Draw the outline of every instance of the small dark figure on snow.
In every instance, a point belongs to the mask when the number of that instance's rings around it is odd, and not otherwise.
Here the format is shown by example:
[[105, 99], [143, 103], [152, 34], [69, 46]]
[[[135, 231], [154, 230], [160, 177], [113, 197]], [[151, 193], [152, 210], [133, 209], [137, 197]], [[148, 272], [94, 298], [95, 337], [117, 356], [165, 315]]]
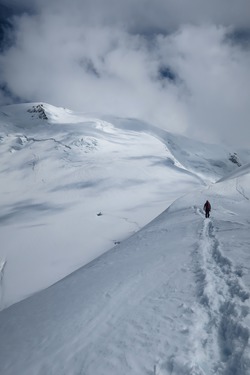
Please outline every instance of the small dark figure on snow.
[[211, 209], [211, 205], [209, 201], [207, 200], [205, 203], [203, 208], [204, 208], [205, 213], [205, 217], [208, 218], [209, 218]]

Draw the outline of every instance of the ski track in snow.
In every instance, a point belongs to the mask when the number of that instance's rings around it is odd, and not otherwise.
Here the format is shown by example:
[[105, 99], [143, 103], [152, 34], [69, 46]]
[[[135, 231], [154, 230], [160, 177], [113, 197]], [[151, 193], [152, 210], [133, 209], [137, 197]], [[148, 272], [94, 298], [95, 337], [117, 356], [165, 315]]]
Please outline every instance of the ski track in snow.
[[237, 192], [241, 195], [247, 200], [249, 201], [249, 199], [245, 193], [245, 192], [243, 188], [239, 183], [238, 179], [236, 179], [236, 188]]
[[200, 327], [201, 339], [200, 347], [206, 354], [206, 363], [202, 363], [201, 366], [205, 370], [207, 364], [214, 374], [229, 375], [250, 375], [250, 350], [249, 339], [250, 331], [246, 323], [250, 310], [249, 293], [245, 288], [241, 280], [238, 272], [234, 268], [231, 261], [222, 253], [221, 245], [216, 237], [215, 231], [211, 219], [206, 219], [203, 226], [200, 236], [200, 240], [196, 250], [193, 252], [194, 268], [197, 286], [197, 293], [199, 302], [198, 309], [198, 315], [204, 319], [199, 319], [198, 324], [202, 321], [204, 326]]

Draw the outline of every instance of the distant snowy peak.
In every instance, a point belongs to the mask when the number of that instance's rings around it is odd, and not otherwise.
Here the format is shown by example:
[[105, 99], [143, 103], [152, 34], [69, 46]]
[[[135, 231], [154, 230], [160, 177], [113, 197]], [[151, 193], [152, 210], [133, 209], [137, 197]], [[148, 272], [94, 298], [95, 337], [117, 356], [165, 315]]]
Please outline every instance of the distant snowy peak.
[[26, 121], [32, 120], [32, 124], [36, 120], [40, 121], [41, 120], [48, 120], [49, 123], [66, 123], [70, 122], [72, 116], [71, 115], [72, 111], [65, 109], [67, 108], [62, 108], [56, 107], [46, 103], [38, 103], [27, 103], [10, 105], [4, 106], [0, 108], [0, 120], [7, 121], [9, 120], [17, 126], [23, 125], [23, 123], [26, 119]]
[[37, 115], [39, 119], [48, 120], [48, 118], [44, 107], [43, 104], [39, 104], [37, 105], [33, 105], [32, 108], [27, 110], [27, 112], [32, 113], [32, 118], [35, 114]]
[[238, 156], [236, 152], [233, 152], [235, 153], [229, 155], [229, 160], [233, 163], [234, 163], [239, 167], [241, 167], [242, 163], [240, 161]]
[[[232, 172], [236, 169], [250, 160], [250, 152], [233, 152], [226, 147], [222, 147], [222, 145], [208, 144], [193, 140], [186, 137], [170, 133], [145, 122], [136, 119], [120, 118], [109, 116], [88, 114], [80, 112], [75, 112], [66, 108], [58, 107], [45, 103], [28, 103], [8, 106], [0, 108], [0, 130], [8, 127], [8, 133], [12, 127], [13, 132], [22, 129], [22, 134], [18, 134], [18, 138], [22, 137], [27, 139], [36, 138], [36, 131], [42, 130], [44, 134], [49, 131], [50, 125], [56, 126], [55, 132], [52, 137], [56, 139], [56, 132], [61, 133], [59, 141], [66, 144], [66, 137], [68, 147], [75, 147], [80, 150], [83, 149], [88, 152], [95, 149], [98, 142], [99, 137], [103, 138], [114, 135], [118, 138], [121, 137], [122, 142], [126, 142], [126, 137], [124, 139], [124, 131], [128, 135], [127, 139], [129, 139], [129, 134], [147, 134], [152, 137], [158, 139], [164, 145], [166, 153], [166, 164], [193, 174], [200, 178], [206, 182], [214, 182]], [[34, 133], [26, 134], [28, 130]], [[65, 134], [62, 138], [62, 131]], [[76, 129], [73, 125], [77, 125]], [[71, 133], [70, 137], [67, 135]]]

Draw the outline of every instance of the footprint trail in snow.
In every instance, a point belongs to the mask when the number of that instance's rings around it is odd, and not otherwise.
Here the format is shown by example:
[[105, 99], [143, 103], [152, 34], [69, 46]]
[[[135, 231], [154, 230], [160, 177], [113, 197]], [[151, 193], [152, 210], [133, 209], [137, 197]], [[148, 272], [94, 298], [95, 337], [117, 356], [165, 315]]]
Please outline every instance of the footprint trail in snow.
[[[205, 219], [197, 249], [193, 252], [195, 268], [195, 273], [199, 303], [198, 308], [198, 314], [203, 317], [204, 326], [200, 332], [203, 332], [201, 346], [206, 354], [206, 361], [216, 374], [231, 375], [245, 375], [250, 374], [250, 350], [249, 339], [250, 331], [247, 324], [250, 310], [249, 293], [245, 288], [237, 272], [234, 268], [231, 261], [223, 254], [220, 244], [216, 236], [212, 221], [209, 219]], [[207, 368], [204, 362], [202, 368]]]

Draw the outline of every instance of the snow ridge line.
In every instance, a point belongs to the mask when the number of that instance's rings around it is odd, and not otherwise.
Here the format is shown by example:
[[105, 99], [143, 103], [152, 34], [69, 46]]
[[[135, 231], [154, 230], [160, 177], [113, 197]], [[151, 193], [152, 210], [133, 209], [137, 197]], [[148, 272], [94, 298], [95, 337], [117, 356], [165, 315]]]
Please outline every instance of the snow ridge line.
[[0, 258], [0, 311], [2, 310], [3, 298], [4, 294], [3, 281], [4, 275], [4, 271], [7, 261], [3, 259], [2, 261]]
[[204, 329], [207, 334], [206, 344], [203, 338], [203, 346], [207, 356], [207, 362], [212, 363], [214, 373], [222, 375], [250, 375], [250, 351], [249, 343], [250, 331], [244, 323], [250, 311], [249, 299], [250, 295], [243, 285], [237, 272], [228, 258], [222, 254], [221, 247], [219, 242], [215, 235], [213, 226], [211, 220], [205, 220], [200, 237], [200, 243], [194, 253], [195, 273], [199, 306], [203, 313], [207, 315], [206, 323]]

